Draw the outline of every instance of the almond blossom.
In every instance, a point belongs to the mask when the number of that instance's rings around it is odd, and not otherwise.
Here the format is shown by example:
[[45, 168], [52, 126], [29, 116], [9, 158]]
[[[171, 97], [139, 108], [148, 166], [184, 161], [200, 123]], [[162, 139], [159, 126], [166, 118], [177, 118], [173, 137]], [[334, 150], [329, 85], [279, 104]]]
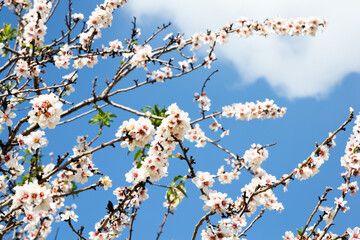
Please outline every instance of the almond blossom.
[[281, 108], [276, 105], [273, 100], [266, 99], [264, 102], [257, 101], [257, 103], [251, 102], [246, 102], [245, 104], [239, 103], [234, 104], [230, 106], [223, 107], [222, 116], [229, 117], [235, 117], [238, 121], [238, 119], [243, 120], [260, 119], [275, 118], [282, 117], [286, 112], [286, 108]]
[[51, 93], [49, 94], [41, 95], [31, 100], [30, 103], [33, 104], [31, 111], [28, 113], [29, 117], [28, 121], [30, 124], [35, 123], [39, 124], [42, 129], [48, 128], [53, 129], [59, 122], [61, 117], [62, 109], [61, 110], [62, 104], [58, 98], [55, 94]]
[[11, 127], [13, 123], [11, 119], [11, 118], [15, 118], [16, 116], [16, 114], [12, 112], [10, 112], [11, 110], [12, 109], [8, 108], [4, 112], [0, 110], [0, 124], [4, 124], [4, 123], [9, 127]]
[[204, 133], [199, 126], [199, 124], [196, 124], [195, 127], [188, 131], [185, 137], [188, 141], [193, 142], [195, 141], [198, 144], [194, 145], [199, 148], [205, 146], [207, 141]]
[[27, 136], [24, 137], [23, 140], [25, 144], [28, 147], [29, 151], [33, 152], [41, 147], [43, 147], [47, 146], [48, 142], [47, 138], [42, 136], [46, 135], [45, 134], [45, 132], [40, 130], [38, 130], [33, 132], [32, 132]]
[[135, 147], [140, 147], [142, 148], [154, 138], [151, 136], [155, 134], [155, 130], [151, 122], [148, 118], [140, 117], [137, 121], [131, 118], [129, 121], [124, 121], [122, 125], [119, 128], [115, 136], [119, 138], [122, 137], [126, 137], [126, 140], [122, 142], [121, 146], [124, 147], [128, 147], [129, 151], [133, 151]]
[[355, 171], [355, 173], [360, 171], [360, 114], [356, 116], [355, 125], [353, 128], [353, 132], [350, 137], [345, 149], [345, 154], [341, 159], [341, 166], [344, 166], [347, 170], [348, 171]]

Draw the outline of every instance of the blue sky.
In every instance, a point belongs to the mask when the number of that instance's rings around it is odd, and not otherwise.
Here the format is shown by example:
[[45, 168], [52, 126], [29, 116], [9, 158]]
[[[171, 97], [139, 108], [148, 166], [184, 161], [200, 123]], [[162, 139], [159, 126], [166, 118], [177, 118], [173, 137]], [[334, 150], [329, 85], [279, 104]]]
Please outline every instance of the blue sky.
[[[230, 135], [222, 139], [219, 143], [241, 157], [252, 143], [266, 144], [277, 142], [274, 147], [269, 148], [269, 158], [261, 165], [267, 172], [280, 178], [282, 174], [290, 172], [315, 149], [315, 142], [321, 142], [347, 119], [350, 105], [354, 108], [356, 115], [360, 110], [360, 77], [359, 72], [360, 60], [359, 33], [354, 30], [359, 23], [356, 11], [360, 5], [354, 1], [339, 4], [334, 1], [300, 1], [229, 1], [225, 4], [214, 1], [185, 1], [181, 4], [171, 1], [130, 1], [124, 8], [114, 13], [113, 28], [103, 30], [103, 39], [94, 43], [99, 46], [117, 38], [121, 40], [129, 36], [132, 17], [136, 16], [143, 38], [150, 35], [159, 26], [170, 21], [173, 25], [168, 32], [181, 32], [190, 37], [194, 32], [217, 28], [241, 16], [262, 20], [268, 17], [280, 15], [285, 17], [320, 16], [327, 18], [329, 22], [328, 29], [314, 37], [287, 37], [271, 36], [267, 38], [253, 37], [246, 39], [232, 38], [229, 44], [219, 47], [216, 51], [218, 60], [212, 64], [212, 70], [203, 69], [179, 79], [151, 85], [114, 97], [114, 101], [138, 110], [147, 105], [167, 106], [175, 102], [194, 119], [200, 117], [199, 110], [193, 99], [194, 92], [200, 92], [203, 82], [213, 70], [220, 69], [209, 81], [205, 90], [212, 102], [211, 111], [221, 110], [222, 106], [240, 102], [273, 99], [278, 106], [287, 107], [288, 112], [282, 119], [245, 122], [222, 118], [221, 122], [226, 129], [230, 129]], [[340, 191], [336, 189], [343, 182], [339, 174], [345, 170], [340, 166], [340, 159], [344, 152], [344, 147], [354, 125], [350, 122], [346, 132], [340, 132], [336, 139], [337, 147], [330, 152], [330, 160], [320, 168], [320, 173], [305, 181], [292, 181], [285, 194], [281, 188], [274, 191], [286, 209], [281, 213], [266, 211], [263, 217], [247, 234], [247, 239], [278, 239], [288, 230], [295, 232], [305, 224], [326, 186], [334, 187], [324, 205], [333, 207], [334, 197], [340, 197]], [[127, 151], [118, 145], [115, 149], [110, 149], [94, 154], [93, 161], [100, 171], [113, 180], [113, 187], [106, 191], [100, 189], [82, 194], [77, 198], [68, 197], [66, 204], [77, 203], [79, 220], [75, 227], [85, 226], [84, 232], [93, 231], [95, 223], [105, 215], [107, 200], [117, 201], [112, 192], [116, 187], [127, 185], [124, 174], [131, 169], [132, 156], [127, 156]], [[161, 239], [189, 239], [196, 223], [206, 212], [202, 210], [203, 201], [199, 199], [199, 192], [190, 181], [186, 183], [189, 198], [185, 198], [166, 224]], [[162, 205], [165, 193], [162, 188], [149, 188], [150, 199], [146, 200], [140, 208], [134, 227], [134, 239], [155, 239], [166, 210]], [[97, 127], [86, 124], [93, 115], [89, 115], [69, 125], [62, 125], [53, 130], [45, 130], [50, 143], [44, 153], [54, 152], [55, 156], [71, 150], [76, 143], [76, 136], [86, 134], [91, 138], [96, 135]], [[79, 72], [79, 80], [75, 86], [76, 92], [69, 97], [70, 102], [90, 97], [91, 81], [95, 76], [99, 76], [99, 93], [105, 78], [112, 78], [120, 59], [109, 59], [105, 61], [99, 59], [100, 63], [93, 69], [84, 69]], [[222, 160], [228, 156], [208, 144], [205, 149], [196, 149], [193, 143], [185, 142], [196, 161], [195, 170], [209, 171], [216, 175], [217, 168], [226, 163]], [[347, 197], [350, 212], [339, 214], [331, 231], [341, 235], [348, 227], [355, 228], [360, 212], [360, 196]], [[62, 1], [54, 18], [49, 22], [46, 43], [57, 37], [65, 26], [63, 22], [66, 6]], [[136, 116], [114, 109], [106, 108], [118, 116], [110, 128], [105, 128], [102, 137], [94, 145], [113, 139], [118, 126], [124, 121]], [[240, 194], [240, 189], [251, 180], [249, 174], [244, 171], [237, 182], [229, 186], [217, 185], [213, 188], [235, 198]], [[187, 169], [183, 162], [174, 159], [170, 162], [169, 177], [160, 181], [164, 184], [169, 183], [174, 175], [186, 174]], [[85, 20], [100, 1], [85, 1], [74, 1], [73, 12], [84, 12]], [[53, 224], [53, 233], [48, 239], [53, 239], [58, 228], [58, 239], [76, 239], [64, 224]], [[52, 83], [71, 71], [48, 67], [46, 80]], [[121, 83], [120, 87], [132, 85], [132, 79], [145, 79], [145, 70], [138, 69]], [[209, 120], [200, 124], [211, 139], [220, 139], [219, 134], [208, 131]], [[1, 22], [8, 21], [7, 10], [3, 9], [0, 18]], [[128, 232], [126, 228], [121, 239], [126, 239]], [[162, 34], [154, 45], [162, 43]], [[85, 186], [98, 180], [96, 176]], [[213, 216], [212, 220], [215, 224], [219, 218]]]

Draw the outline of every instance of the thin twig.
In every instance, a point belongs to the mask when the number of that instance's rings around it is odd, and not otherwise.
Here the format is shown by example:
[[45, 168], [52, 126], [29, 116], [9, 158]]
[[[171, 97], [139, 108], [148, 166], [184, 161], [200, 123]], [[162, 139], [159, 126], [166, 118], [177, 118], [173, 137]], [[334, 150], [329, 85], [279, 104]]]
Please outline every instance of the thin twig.
[[65, 197], [78, 194], [79, 193], [84, 192], [91, 189], [96, 190], [96, 187], [100, 186], [100, 182], [98, 182], [82, 189], [75, 191], [74, 191], [68, 193], [57, 195], [53, 195], [52, 198], [56, 198]]
[[80, 239], [84, 240], [88, 240], [86, 238], [81, 235], [83, 234], [81, 234], [77, 231], [75, 230], [71, 222], [71, 219], [69, 219], [68, 222], [69, 225], [72, 230], [76, 235], [80, 237]]
[[262, 209], [260, 212], [253, 220], [249, 225], [238, 237], [240, 238], [240, 237], [245, 235], [245, 234], [253, 225], [258, 219], [262, 217], [262, 216], [265, 211], [265, 209]]
[[137, 208], [133, 206], [132, 210], [130, 223], [129, 230], [129, 235], [128, 240], [131, 240], [132, 238], [133, 226], [135, 218], [137, 214], [136, 215], [137, 209]]
[[196, 238], [197, 233], [199, 229], [203, 222], [209, 218], [209, 216], [213, 215], [216, 213], [212, 211], [210, 211], [202, 217], [196, 225], [192, 236], [191, 240], [195, 240]]
[[158, 233], [156, 239], [157, 240], [159, 239], [161, 234], [162, 234], [164, 225], [165, 225], [165, 223], [169, 214], [170, 212], [171, 214], [170, 206], [169, 204], [169, 206], [164, 216], [164, 217], [163, 221], [161, 225]]
[[309, 218], [305, 226], [301, 235], [300, 234], [300, 239], [302, 239], [302, 237], [310, 223], [313, 217], [324, 200], [325, 202], [326, 200], [325, 198], [328, 193], [332, 190], [334, 190], [330, 187], [326, 187], [326, 189], [322, 196], [318, 198], [320, 199], [319, 200], [315, 208]]
[[[322, 144], [318, 146], [315, 150], [298, 168], [299, 169], [305, 166], [312, 158], [313, 154], [318, 154], [322, 146], [324, 146], [330, 142], [339, 131], [344, 130], [346, 125], [354, 118], [353, 111], [350, 111], [350, 113], [348, 119], [334, 132], [327, 138], [326, 138]], [[289, 179], [297, 173], [294, 170], [292, 173], [278, 182], [272, 185], [260, 190], [259, 191], [255, 193], [257, 195], [261, 193], [265, 192], [270, 189], [274, 188], [283, 183]]]

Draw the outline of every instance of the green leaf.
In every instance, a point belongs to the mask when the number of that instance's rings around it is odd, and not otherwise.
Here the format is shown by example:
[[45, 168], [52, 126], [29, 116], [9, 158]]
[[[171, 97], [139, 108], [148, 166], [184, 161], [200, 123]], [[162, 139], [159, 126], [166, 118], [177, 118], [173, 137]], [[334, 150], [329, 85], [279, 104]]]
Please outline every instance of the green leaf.
[[89, 123], [92, 124], [100, 125], [110, 127], [110, 123], [113, 122], [113, 119], [110, 119], [118, 116], [109, 112], [105, 112], [101, 109], [99, 107], [95, 106], [94, 108], [98, 111], [98, 114], [93, 117], [93, 118], [89, 120]]
[[180, 175], [179, 175], [175, 177], [174, 178], [173, 182], [175, 182], [180, 179], [185, 181], [185, 177], [184, 177]]
[[167, 201], [170, 203], [171, 203], [170, 197], [173, 193], [173, 188], [169, 188], [166, 194]]
[[134, 160], [137, 160], [142, 154], [142, 149], [138, 149], [140, 150], [137, 150], [134, 156]]
[[[158, 105], [154, 105], [154, 108], [153, 108], [149, 106], [145, 106], [145, 109], [140, 109], [145, 113], [149, 112], [153, 115], [161, 117], [166, 117], [165, 111], [166, 113], [166, 107], [162, 107], [164, 108], [161, 110], [159, 109]], [[155, 119], [151, 119], [151, 122], [154, 127], [156, 127], [160, 126], [162, 121], [160, 120]]]
[[185, 186], [182, 184], [181, 186], [180, 184], [175, 187], [182, 192], [184, 196], [188, 197], [187, 196], [187, 195], [185, 191]]
[[303, 235], [304, 231], [303, 227], [301, 227], [301, 230], [297, 229], [296, 229], [298, 233], [298, 235]]

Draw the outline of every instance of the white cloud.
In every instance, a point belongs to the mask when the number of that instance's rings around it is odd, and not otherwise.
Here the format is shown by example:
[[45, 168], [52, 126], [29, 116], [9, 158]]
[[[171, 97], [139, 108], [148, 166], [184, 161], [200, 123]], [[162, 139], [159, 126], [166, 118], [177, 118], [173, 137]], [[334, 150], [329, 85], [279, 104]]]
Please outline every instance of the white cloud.
[[165, 21], [172, 21], [181, 31], [190, 35], [195, 32], [211, 29], [215, 30], [230, 21], [234, 21], [241, 16], [246, 16], [255, 20], [263, 20], [269, 17], [280, 16], [288, 18], [315, 16], [325, 17], [328, 21], [328, 28], [322, 33], [318, 33], [316, 37], [290, 37], [272, 36], [267, 38], [257, 37], [252, 37], [248, 39], [233, 39], [227, 44], [217, 49], [217, 56], [225, 58], [233, 63], [243, 82], [250, 83], [262, 77], [281, 95], [289, 98], [308, 97], [320, 97], [327, 94], [349, 74], [360, 70], [360, 16], [358, 12], [360, 8], [360, 2], [356, 0], [339, 1], [331, 0], [304, 0], [300, 1], [286, 0], [189, 0], [131, 0], [126, 7], [134, 15], [148, 20], [160, 16]]

